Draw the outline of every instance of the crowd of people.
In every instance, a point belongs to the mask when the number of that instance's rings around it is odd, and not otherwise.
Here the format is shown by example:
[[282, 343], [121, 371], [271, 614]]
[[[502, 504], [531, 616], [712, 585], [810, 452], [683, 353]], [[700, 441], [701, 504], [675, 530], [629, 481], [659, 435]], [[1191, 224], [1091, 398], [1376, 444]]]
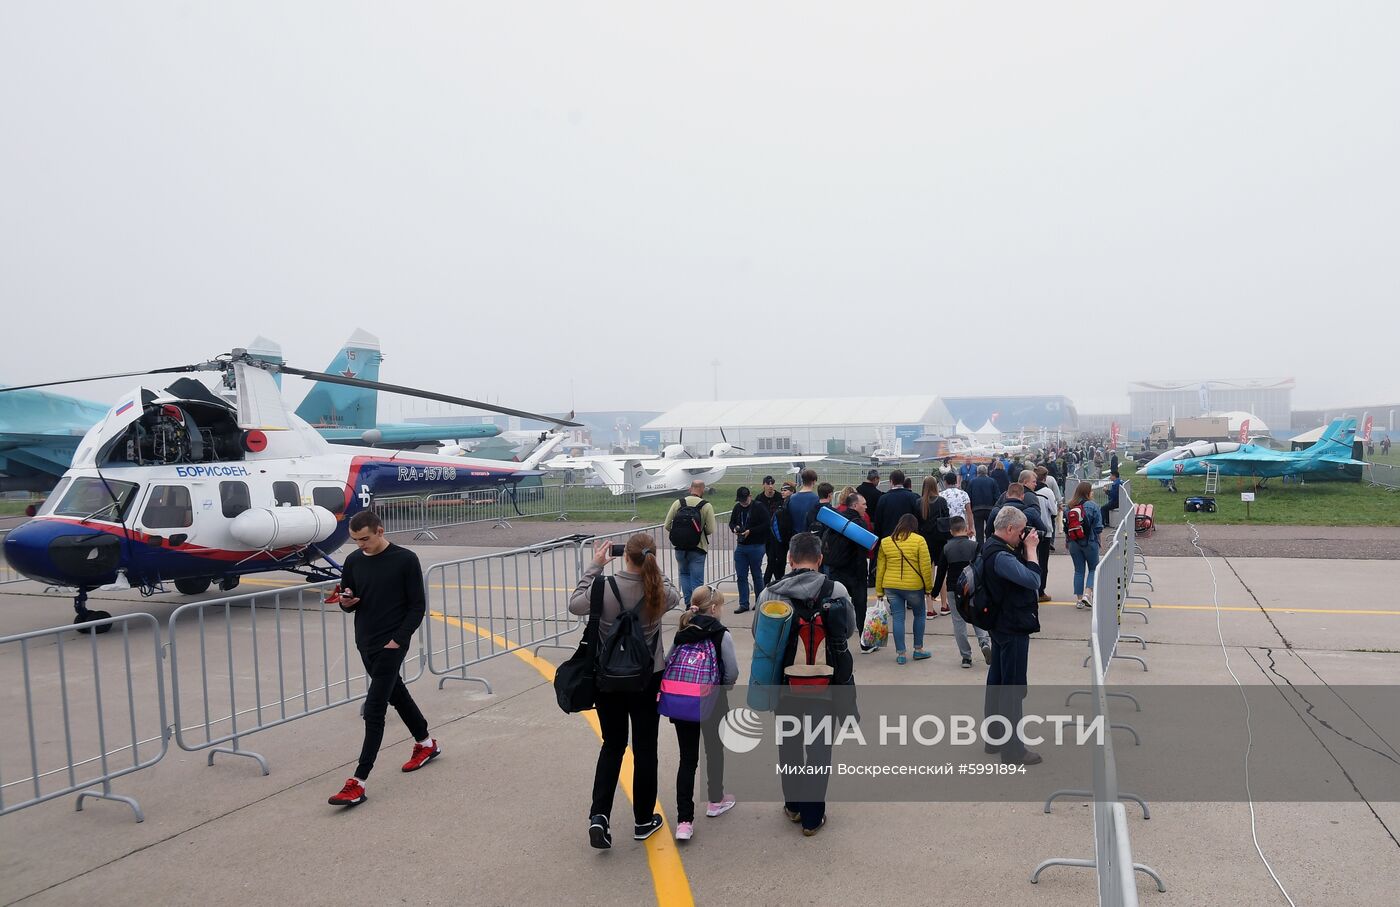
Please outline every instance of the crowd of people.
[[[1038, 607], [1045, 600], [1050, 551], [1063, 537], [1074, 565], [1074, 586], [1079, 608], [1090, 606], [1103, 516], [1089, 482], [1076, 479], [1065, 497], [1061, 483], [1076, 463], [1094, 459], [1095, 447], [1051, 447], [1039, 463], [1018, 458], [979, 464], [945, 462], [914, 491], [914, 478], [896, 468], [884, 489], [874, 468], [860, 485], [838, 489], [807, 468], [794, 484], [765, 477], [758, 495], [739, 487], [728, 524], [735, 537], [736, 617], [779, 601], [791, 607], [801, 626], [820, 624], [820, 634], [794, 632], [781, 656], [779, 690], [818, 677], [833, 690], [855, 686], [851, 639], [860, 636], [870, 605], [870, 590], [888, 606], [896, 665], [932, 658], [925, 631], [929, 620], [950, 614], [961, 667], [972, 668], [974, 648], [956, 602], [955, 578], [974, 562], [999, 615], [991, 628], [973, 627], [976, 646], [987, 666], [985, 710], [1015, 726], [1021, 717], [1021, 690], [1027, 683], [1030, 637], [1040, 629]], [[612, 847], [611, 811], [628, 739], [633, 752], [633, 839], [643, 841], [663, 825], [652, 809], [657, 793], [658, 736], [667, 698], [665, 678], [677, 677], [676, 690], [703, 676], [724, 691], [741, 678], [731, 631], [724, 623], [725, 596], [702, 579], [717, 518], [699, 481], [671, 505], [663, 525], [675, 552], [679, 589], [663, 576], [652, 536], [640, 532], [627, 541], [615, 578], [604, 576], [614, 550], [601, 542], [569, 601], [572, 614], [597, 613], [601, 639], [634, 626], [646, 645], [645, 676], [626, 692], [600, 692], [595, 703], [603, 741], [595, 770], [588, 837], [595, 848]], [[695, 835], [695, 778], [702, 744], [706, 756], [705, 816], [720, 817], [737, 803], [724, 789], [724, 753], [719, 726], [728, 710], [721, 704], [689, 718], [670, 713], [680, 755], [676, 784], [676, 839], [687, 842]], [[791, 771], [783, 773], [784, 815], [810, 837], [827, 822], [822, 771], [800, 771], [831, 765], [831, 742], [802, 735], [782, 739], [779, 758]], [[1025, 766], [1043, 761], [1014, 734], [1003, 744], [984, 747], [1006, 763]], [[835, 528], [848, 520], [864, 526], [878, 541], [868, 549]], [[668, 649], [662, 637], [662, 615], [675, 608], [686, 609]], [[782, 693], [775, 710], [812, 709], [812, 699]], [[842, 519], [822, 518], [823, 508], [835, 511]], [[860, 652], [873, 653], [881, 646], [860, 644]]]

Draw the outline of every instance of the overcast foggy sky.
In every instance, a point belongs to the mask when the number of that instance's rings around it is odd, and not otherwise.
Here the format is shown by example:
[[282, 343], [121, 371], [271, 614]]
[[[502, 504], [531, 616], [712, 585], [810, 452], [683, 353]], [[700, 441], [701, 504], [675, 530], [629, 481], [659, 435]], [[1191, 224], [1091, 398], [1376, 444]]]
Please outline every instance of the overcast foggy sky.
[[[299, 366], [320, 369], [356, 326], [382, 337], [385, 379], [540, 410], [577, 409], [660, 408], [712, 396], [711, 358], [721, 359], [721, 398], [821, 395], [1067, 393], [1083, 412], [1126, 411], [1130, 379], [1296, 376], [1295, 407], [1392, 402], [1400, 395], [1394, 352], [1400, 294], [1400, 65], [1400, 3], [915, 3], [907, 4], [58, 3], [0, 3], [0, 292], [6, 341], [0, 380], [11, 384], [200, 360], [266, 334]], [[135, 381], [63, 391], [108, 401]], [[820, 373], [819, 350], [833, 350], [831, 371]]]

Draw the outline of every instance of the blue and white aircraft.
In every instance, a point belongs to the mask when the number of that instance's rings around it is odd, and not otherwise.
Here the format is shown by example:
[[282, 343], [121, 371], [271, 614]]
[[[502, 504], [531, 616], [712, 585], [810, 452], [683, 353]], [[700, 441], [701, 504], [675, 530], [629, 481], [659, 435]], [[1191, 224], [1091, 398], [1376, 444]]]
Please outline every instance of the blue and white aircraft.
[[[67, 469], [85, 433], [108, 414], [107, 405], [38, 390], [26, 390], [0, 395], [0, 491], [49, 491]], [[448, 439], [477, 439], [498, 436], [500, 428], [486, 423], [434, 424], [403, 423], [385, 424], [377, 423], [377, 392], [364, 388], [316, 383], [297, 408], [295, 414], [317, 429], [331, 443], [394, 447], [417, 447]], [[356, 329], [325, 371], [329, 374], [378, 382], [382, 355], [378, 338]], [[247, 347], [252, 355], [271, 364], [283, 362], [279, 345], [260, 337]]]
[[1262, 479], [1286, 476], [1303, 476], [1328, 473], [1334, 474], [1350, 466], [1363, 466], [1363, 461], [1352, 459], [1353, 443], [1357, 426], [1356, 420], [1334, 420], [1313, 445], [1303, 450], [1288, 452], [1275, 451], [1258, 445], [1200, 441], [1169, 450], [1150, 462], [1139, 471], [1138, 475], [1155, 479], [1168, 480], [1183, 476], [1205, 475], [1207, 464], [1216, 467], [1221, 475], [1252, 477]]
[[[566, 426], [578, 423], [440, 394], [339, 375], [308, 371], [261, 359], [240, 348], [206, 363], [102, 377], [109, 378], [205, 371], [222, 372], [223, 388], [219, 394], [193, 378], [180, 378], [165, 390], [136, 387], [121, 397], [83, 437], [70, 466], [36, 517], [7, 533], [3, 554], [13, 568], [32, 580], [75, 589], [76, 624], [109, 616], [86, 608], [87, 593], [100, 587], [137, 588], [145, 595], [165, 591], [167, 582], [184, 594], [199, 594], [215, 582], [224, 590], [234, 589], [242, 575], [291, 570], [314, 580], [337, 577], [341, 566], [330, 557], [348, 538], [348, 519], [384, 495], [423, 494], [512, 485], [543, 474], [534, 467], [564, 436], [553, 432], [524, 463], [332, 444], [303, 419], [285, 409], [275, 373], [370, 390], [384, 390]], [[0, 396], [27, 389], [0, 389]]]

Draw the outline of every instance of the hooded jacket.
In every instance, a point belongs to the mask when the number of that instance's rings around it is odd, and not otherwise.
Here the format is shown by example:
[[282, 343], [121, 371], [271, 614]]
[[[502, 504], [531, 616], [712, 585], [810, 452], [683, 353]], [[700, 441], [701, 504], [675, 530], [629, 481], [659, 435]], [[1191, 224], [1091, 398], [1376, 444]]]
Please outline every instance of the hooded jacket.
[[672, 648], [709, 639], [713, 641], [722, 664], [722, 685], [729, 686], [735, 684], [739, 677], [739, 669], [734, 641], [730, 632], [717, 618], [707, 614], [692, 614], [689, 623], [686, 627], [678, 629], [673, 639]]
[[[837, 676], [851, 678], [845, 682], [854, 685], [853, 666], [847, 640], [857, 632], [855, 610], [848, 592], [840, 582], [835, 582], [831, 597], [833, 621], [827, 626], [837, 664], [833, 664]], [[798, 602], [810, 601], [818, 596], [823, 584], [829, 578], [812, 568], [801, 568], [766, 587], [759, 600], [760, 608], [763, 603], [775, 600], [780, 600], [792, 605]], [[839, 609], [841, 616], [840, 622], [845, 626], [837, 627], [835, 616]]]

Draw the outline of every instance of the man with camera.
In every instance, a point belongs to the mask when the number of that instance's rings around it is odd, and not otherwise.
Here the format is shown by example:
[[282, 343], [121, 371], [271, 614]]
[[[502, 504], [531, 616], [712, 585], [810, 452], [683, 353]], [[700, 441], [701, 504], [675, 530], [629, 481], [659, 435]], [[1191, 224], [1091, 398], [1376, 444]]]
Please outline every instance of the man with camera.
[[985, 715], [1001, 715], [1013, 730], [1010, 739], [999, 745], [987, 743], [983, 746], [988, 753], [1000, 752], [1003, 763], [1034, 765], [1043, 761], [1040, 755], [1028, 749], [1014, 731], [1022, 718], [1022, 701], [1026, 692], [1030, 635], [1039, 631], [1038, 598], [1040, 575], [1038, 568], [1039, 533], [1027, 524], [1026, 514], [1017, 507], [1005, 506], [996, 513], [991, 534], [982, 547], [982, 580], [986, 586], [988, 596], [998, 612], [996, 625], [991, 631], [993, 649], [985, 696]]

